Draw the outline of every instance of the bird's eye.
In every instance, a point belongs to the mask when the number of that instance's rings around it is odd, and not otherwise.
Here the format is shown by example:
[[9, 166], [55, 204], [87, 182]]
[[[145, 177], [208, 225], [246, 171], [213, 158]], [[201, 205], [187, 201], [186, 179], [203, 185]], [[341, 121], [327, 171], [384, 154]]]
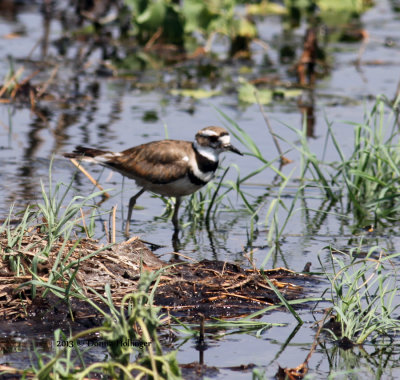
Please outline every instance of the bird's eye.
[[217, 142], [218, 140], [218, 136], [211, 136], [209, 137], [210, 141], [211, 142]]

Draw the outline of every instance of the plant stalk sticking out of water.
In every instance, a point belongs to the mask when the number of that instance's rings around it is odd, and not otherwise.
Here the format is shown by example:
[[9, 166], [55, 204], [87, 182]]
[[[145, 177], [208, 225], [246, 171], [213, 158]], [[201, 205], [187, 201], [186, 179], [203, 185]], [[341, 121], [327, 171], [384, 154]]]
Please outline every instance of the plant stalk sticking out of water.
[[395, 112], [399, 99], [394, 105], [389, 116], [386, 116], [386, 100], [382, 97], [378, 97], [376, 103], [369, 114], [367, 113], [365, 123], [354, 124], [354, 148], [349, 158], [346, 158], [333, 132], [332, 126], [328, 125], [331, 138], [340, 158], [340, 163], [336, 172], [332, 177], [332, 183], [346, 186], [347, 194], [348, 210], [352, 210], [357, 220], [364, 220], [368, 219], [376, 224], [381, 223], [385, 220], [390, 221], [397, 220], [400, 210], [400, 141], [396, 121]]
[[[354, 344], [362, 344], [368, 339], [386, 337], [400, 331], [400, 322], [396, 316], [399, 306], [394, 300], [398, 292], [396, 270], [391, 260], [399, 258], [400, 254], [386, 255], [381, 250], [379, 258], [372, 258], [377, 251], [378, 247], [372, 247], [365, 258], [359, 258], [360, 249], [356, 248], [350, 252], [351, 260], [350, 264], [339, 258], [331, 251], [333, 273], [325, 272], [331, 284], [332, 314], [339, 329], [327, 329], [336, 340], [346, 338]], [[320, 259], [321, 267], [325, 267]], [[388, 267], [393, 267], [390, 271]]]

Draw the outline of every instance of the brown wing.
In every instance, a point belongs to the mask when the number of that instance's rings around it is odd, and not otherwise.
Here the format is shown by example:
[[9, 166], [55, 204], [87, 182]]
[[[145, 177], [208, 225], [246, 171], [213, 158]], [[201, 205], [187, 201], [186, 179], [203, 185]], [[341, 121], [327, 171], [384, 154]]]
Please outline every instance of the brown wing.
[[153, 183], [162, 184], [168, 183], [183, 177], [187, 174], [188, 168], [188, 160], [192, 151], [191, 142], [172, 140], [157, 141], [131, 148], [122, 152], [119, 156], [115, 155], [111, 160], [107, 162], [107, 165], [117, 170], [128, 177], [136, 177], [143, 178]]

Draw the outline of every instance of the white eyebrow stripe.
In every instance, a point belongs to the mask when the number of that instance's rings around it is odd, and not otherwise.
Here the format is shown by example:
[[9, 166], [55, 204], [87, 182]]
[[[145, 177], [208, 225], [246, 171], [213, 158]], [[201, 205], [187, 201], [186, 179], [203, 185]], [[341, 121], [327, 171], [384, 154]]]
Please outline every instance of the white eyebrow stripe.
[[218, 136], [218, 133], [210, 129], [208, 129], [200, 131], [200, 136]]
[[223, 135], [225, 136], [222, 136], [218, 139], [223, 143], [221, 144], [226, 145], [230, 144], [230, 136], [228, 135]]

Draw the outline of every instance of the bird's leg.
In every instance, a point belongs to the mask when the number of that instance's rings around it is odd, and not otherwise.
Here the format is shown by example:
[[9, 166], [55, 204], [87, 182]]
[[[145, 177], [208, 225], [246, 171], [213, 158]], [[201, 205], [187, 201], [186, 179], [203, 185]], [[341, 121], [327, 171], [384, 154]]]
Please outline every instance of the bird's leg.
[[174, 227], [175, 231], [177, 231], [179, 230], [179, 226], [178, 213], [179, 207], [181, 203], [181, 197], [177, 196], [176, 199], [172, 220]]
[[129, 236], [130, 221], [131, 219], [132, 212], [137, 200], [145, 191], [145, 189], [143, 188], [135, 195], [130, 198], [129, 204], [127, 222], [126, 220], [125, 235], [128, 236]]
[[[172, 237], [172, 245], [174, 252], [179, 252], [181, 244], [180, 243], [179, 234], [179, 230], [175, 228]], [[173, 260], [179, 260], [179, 256], [175, 254], [173, 256]]]

